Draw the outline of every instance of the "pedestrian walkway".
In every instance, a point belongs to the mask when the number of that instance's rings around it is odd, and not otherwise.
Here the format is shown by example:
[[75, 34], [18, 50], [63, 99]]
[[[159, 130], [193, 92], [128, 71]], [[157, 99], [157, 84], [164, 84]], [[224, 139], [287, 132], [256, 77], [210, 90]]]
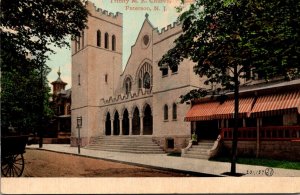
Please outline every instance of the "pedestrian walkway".
[[[80, 154], [78, 154], [78, 147], [70, 147], [70, 145], [52, 144], [44, 144], [42, 150], [52, 151], [69, 154], [73, 154], [82, 156], [114, 161], [128, 163], [132, 164], [152, 167], [162, 169], [182, 171], [189, 173], [189, 171], [192, 175], [215, 176], [227, 176], [223, 173], [230, 172], [230, 163], [224, 162], [218, 162], [199, 159], [187, 158], [179, 157], [167, 156], [167, 154], [136, 154], [128, 153], [112, 152], [93, 150], [82, 148]], [[237, 164], [237, 173], [240, 173], [243, 177], [247, 176], [254, 177], [298, 177], [300, 176], [300, 170], [295, 170], [276, 168], [271, 168], [263, 166], [258, 166]], [[32, 146], [27, 146], [27, 148], [38, 149], [38, 145], [30, 145]]]

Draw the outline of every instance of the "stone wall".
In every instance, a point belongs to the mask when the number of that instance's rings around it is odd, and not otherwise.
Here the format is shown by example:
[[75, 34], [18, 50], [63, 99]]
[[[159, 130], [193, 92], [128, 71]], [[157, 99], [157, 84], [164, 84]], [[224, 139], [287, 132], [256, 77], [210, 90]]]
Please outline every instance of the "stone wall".
[[[190, 136], [179, 136], [173, 135], [175, 136], [170, 135], [169, 136], [159, 137], [154, 137], [152, 138], [154, 142], [158, 144], [163, 150], [167, 152], [171, 152], [175, 151], [180, 152], [182, 148], [185, 148], [187, 146], [190, 139]], [[174, 148], [168, 148], [167, 144], [167, 140], [169, 139], [173, 139], [174, 141]]]
[[[82, 137], [81, 140], [81, 147], [87, 146], [89, 142], [89, 138], [85, 137]], [[77, 137], [71, 137], [70, 139], [70, 143], [71, 147], [77, 147]]]
[[[292, 160], [300, 160], [300, 141], [262, 141], [260, 142], [259, 157], [264, 158]], [[238, 141], [238, 154], [239, 156], [243, 156], [256, 157], [256, 141]], [[224, 141], [223, 144], [224, 148], [227, 152], [231, 150], [232, 141]]]

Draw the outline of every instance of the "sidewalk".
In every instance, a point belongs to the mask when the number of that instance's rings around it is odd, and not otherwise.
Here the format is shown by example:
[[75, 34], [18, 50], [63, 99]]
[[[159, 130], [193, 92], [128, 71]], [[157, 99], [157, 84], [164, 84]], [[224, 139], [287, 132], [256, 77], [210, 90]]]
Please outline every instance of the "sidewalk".
[[[156, 168], [164, 169], [168, 169], [180, 171], [191, 172], [200, 176], [227, 176], [223, 173], [230, 172], [230, 163], [222, 162], [218, 162], [199, 159], [188, 158], [167, 156], [166, 154], [134, 154], [130, 153], [110, 152], [104, 151], [92, 150], [81, 148], [81, 152], [80, 156], [96, 158], [100, 159], [109, 160], [133, 164], [136, 165], [148, 166]], [[237, 164], [237, 173], [241, 173], [243, 177], [269, 177], [264, 173], [272, 171], [268, 167], [260, 166], [247, 165]], [[52, 151], [64, 153], [71, 154], [79, 155], [77, 147], [70, 147], [69, 145], [49, 144], [43, 144], [42, 150]], [[295, 170], [276, 168], [272, 168], [273, 172], [272, 177], [300, 177], [300, 170]], [[34, 149], [38, 149], [38, 145], [31, 145], [26, 148]]]

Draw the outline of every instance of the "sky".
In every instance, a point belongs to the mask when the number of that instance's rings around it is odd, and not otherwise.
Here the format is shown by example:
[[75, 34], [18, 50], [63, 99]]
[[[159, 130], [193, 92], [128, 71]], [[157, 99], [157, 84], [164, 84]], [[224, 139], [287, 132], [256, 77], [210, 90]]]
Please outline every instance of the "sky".
[[[159, 31], [164, 27], [176, 21], [179, 15], [176, 11], [175, 6], [179, 5], [180, 0], [128, 0], [128, 4], [126, 0], [89, 0], [97, 6], [95, 7], [114, 13], [119, 12], [123, 13], [123, 57], [122, 64], [124, 69], [131, 51], [131, 47], [135, 42], [141, 27], [145, 18], [145, 14], [148, 13], [149, 15], [149, 19], [153, 26], [158, 28]], [[56, 80], [58, 77], [57, 73], [60, 67], [61, 79], [69, 84], [66, 86], [66, 90], [71, 87], [71, 52], [70, 48], [59, 48], [51, 47], [57, 52], [49, 56], [50, 59], [47, 61], [47, 65], [52, 69], [47, 78], [50, 83]], [[152, 10], [132, 10], [133, 7], [148, 7]], [[154, 11], [154, 7], [158, 7], [159, 10]]]

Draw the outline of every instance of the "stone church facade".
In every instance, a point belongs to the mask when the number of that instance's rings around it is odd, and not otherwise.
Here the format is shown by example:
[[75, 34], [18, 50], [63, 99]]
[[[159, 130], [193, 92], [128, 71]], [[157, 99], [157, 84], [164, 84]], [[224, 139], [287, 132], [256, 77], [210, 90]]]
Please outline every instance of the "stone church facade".
[[[80, 130], [82, 146], [91, 145], [99, 138], [109, 140], [116, 139], [111, 136], [126, 137], [136, 137], [156, 142], [164, 151], [181, 151], [181, 156], [196, 158], [209, 158], [217, 155], [219, 151], [227, 154], [231, 147], [233, 131], [234, 101], [232, 92], [228, 92], [226, 101], [221, 102], [213, 98], [209, 97], [191, 101], [190, 104], [179, 104], [179, 97], [193, 89], [204, 88], [204, 79], [194, 74], [192, 62], [184, 60], [176, 71], [164, 67], [160, 70], [158, 63], [164, 54], [174, 46], [174, 41], [182, 32], [181, 24], [173, 23], [160, 31], [152, 25], [147, 13], [134, 45], [131, 48], [131, 54], [123, 71], [122, 66], [123, 18], [121, 13], [112, 14], [104, 10], [98, 9], [92, 4], [88, 2], [86, 6], [90, 13], [88, 19], [88, 28], [81, 32], [81, 37], [72, 42], [72, 94], [71, 117], [71, 146], [76, 146], [78, 136], [77, 117], [82, 117], [82, 126]], [[287, 79], [282, 77], [275, 78], [267, 82], [260, 76], [251, 72], [248, 78], [240, 79], [238, 133], [239, 146], [238, 151], [240, 155], [285, 159], [299, 160], [300, 144], [300, 77]], [[193, 146], [190, 138], [193, 131], [193, 136], [200, 147]]]
[[121, 13], [112, 14], [104, 10], [98, 9], [92, 4], [88, 2], [87, 7], [90, 13], [88, 20], [88, 28], [83, 31], [80, 38], [72, 42], [72, 124], [71, 145], [75, 146], [77, 137], [76, 118], [82, 116], [81, 141], [82, 146], [88, 145], [91, 139], [98, 136], [151, 136], [156, 143], [166, 150], [178, 150], [186, 146], [191, 135], [191, 123], [184, 122], [185, 113], [190, 109], [190, 105], [179, 103], [179, 97], [193, 89], [200, 87], [204, 81], [193, 73], [193, 65], [186, 60], [175, 72], [168, 69], [161, 71], [157, 63], [161, 58], [173, 45], [174, 40], [179, 36], [182, 31], [180, 24], [174, 23], [159, 31], [151, 23], [147, 13], [135, 43], [131, 48], [131, 54], [123, 71], [122, 68], [122, 48], [123, 38], [123, 18]]

